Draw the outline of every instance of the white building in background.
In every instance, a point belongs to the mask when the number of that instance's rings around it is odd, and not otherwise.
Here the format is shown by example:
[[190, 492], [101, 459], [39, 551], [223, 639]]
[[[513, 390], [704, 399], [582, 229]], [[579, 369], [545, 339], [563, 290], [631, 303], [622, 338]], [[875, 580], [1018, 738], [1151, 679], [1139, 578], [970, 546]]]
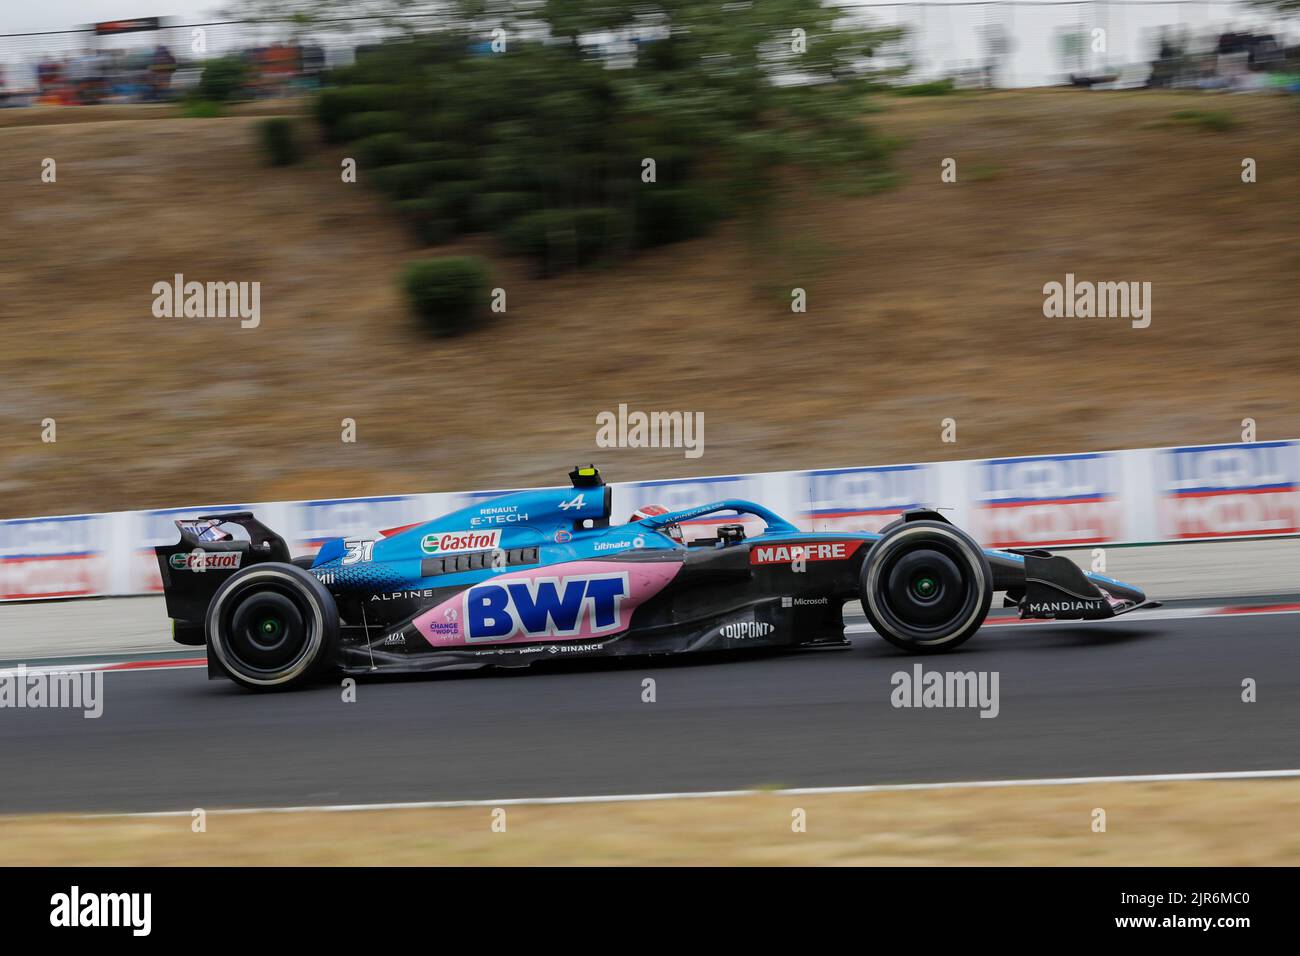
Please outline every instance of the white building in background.
[[[1229, 29], [1270, 32], [1297, 42], [1300, 18], [1284, 21], [1242, 0], [935, 0], [904, 0], [892, 4], [881, 0], [832, 0], [842, 7], [882, 25], [905, 27], [907, 34], [894, 50], [877, 52], [888, 65], [911, 64], [907, 83], [954, 76], [1004, 87], [1028, 87], [1060, 84], [1072, 74], [1120, 73], [1128, 85], [1141, 85], [1158, 50], [1162, 32], [1181, 31], [1193, 49], [1210, 47], [1218, 34]], [[113, 48], [144, 49], [162, 42], [184, 59], [193, 41], [191, 24], [208, 23], [205, 33], [206, 55], [222, 55], [250, 45], [289, 39], [280, 25], [216, 24], [210, 9], [214, 0], [174, 0], [167, 28], [154, 33], [135, 33], [113, 38]], [[0, 34], [0, 88], [21, 89], [34, 87], [36, 61], [47, 56], [77, 56], [104, 45], [94, 34], [71, 32], [66, 18], [54, 22], [49, 11], [43, 16], [32, 12], [30, 24], [64, 32]], [[348, 33], [326, 30], [311, 37], [324, 48], [329, 67], [351, 62], [354, 44], [379, 41], [385, 31], [358, 25]], [[72, 3], [84, 18], [96, 4], [116, 6], [117, 0], [53, 0], [55, 8]]]
[[1120, 73], [1140, 83], [1158, 50], [1162, 31], [1182, 31], [1194, 48], [1212, 43], [1219, 33], [1232, 29], [1289, 35], [1294, 43], [1300, 20], [1284, 21], [1246, 3], [1233, 0], [999, 0], [947, 0], [889, 3], [878, 0], [840, 0], [841, 5], [887, 25], [908, 28], [903, 55], [912, 65], [912, 82], [958, 75], [973, 75], [997, 59], [995, 85], [1013, 87], [1056, 85], [1072, 74]]

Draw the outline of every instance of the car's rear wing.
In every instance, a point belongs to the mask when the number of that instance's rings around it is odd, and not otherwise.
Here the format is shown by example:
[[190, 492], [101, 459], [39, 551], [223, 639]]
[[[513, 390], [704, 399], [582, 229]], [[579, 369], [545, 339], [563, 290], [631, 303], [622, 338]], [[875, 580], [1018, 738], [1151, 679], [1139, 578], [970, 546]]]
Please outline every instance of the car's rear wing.
[[[210, 601], [221, 584], [243, 567], [269, 561], [288, 562], [292, 559], [288, 546], [282, 537], [258, 521], [250, 511], [180, 519], [175, 522], [180, 532], [178, 543], [155, 547], [169, 617], [175, 621], [174, 636], [179, 643], [203, 644], [203, 624]], [[223, 529], [222, 525], [233, 525], [243, 529], [248, 538], [243, 538]]]

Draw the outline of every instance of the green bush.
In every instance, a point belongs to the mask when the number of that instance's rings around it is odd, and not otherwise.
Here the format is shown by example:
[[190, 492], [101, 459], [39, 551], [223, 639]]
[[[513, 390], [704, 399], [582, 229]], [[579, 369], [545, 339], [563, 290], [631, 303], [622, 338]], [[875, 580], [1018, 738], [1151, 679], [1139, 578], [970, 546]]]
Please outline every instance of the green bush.
[[577, 245], [573, 211], [565, 209], [544, 209], [521, 216], [506, 228], [503, 237], [506, 248], [512, 253], [530, 258], [536, 262], [542, 275], [553, 275], [573, 267], [577, 261]]
[[296, 162], [300, 156], [298, 144], [295, 138], [293, 122], [285, 117], [273, 117], [262, 121], [259, 125], [259, 134], [263, 150], [270, 165], [279, 166], [290, 165]]
[[222, 116], [224, 111], [221, 104], [207, 100], [200, 99], [196, 97], [187, 97], [182, 100], [180, 107], [182, 116], [188, 118], [214, 118]]
[[501, 152], [490, 155], [481, 163], [483, 180], [490, 191], [499, 192], [536, 189], [541, 185], [538, 169], [534, 164], [528, 162], [522, 154]]
[[447, 156], [448, 147], [442, 143], [426, 141], [415, 141], [408, 144], [408, 153], [412, 161], [429, 162], [445, 160]]
[[362, 140], [355, 144], [356, 157], [360, 166], [371, 171], [383, 166], [395, 165], [404, 162], [407, 156], [407, 139], [402, 133], [382, 133]]
[[481, 192], [474, 200], [473, 217], [476, 224], [487, 231], [498, 233], [503, 232], [511, 223], [522, 215], [536, 211], [542, 204], [541, 196], [537, 193], [518, 191]]
[[705, 234], [723, 214], [722, 205], [715, 191], [702, 187], [664, 187], [657, 184], [646, 184], [641, 186], [635, 197], [636, 239], [640, 246], [651, 247], [689, 239]]
[[460, 180], [436, 183], [426, 194], [437, 201], [443, 216], [455, 224], [456, 228], [463, 232], [473, 231], [477, 226], [474, 216], [474, 201], [479, 192], [479, 184], [471, 180]]
[[479, 323], [486, 312], [490, 274], [485, 262], [477, 257], [446, 257], [418, 261], [408, 265], [403, 275], [403, 286], [417, 315], [433, 334], [440, 337], [454, 336], [469, 330]]
[[895, 87], [891, 91], [899, 95], [914, 96], [938, 96], [950, 94], [956, 91], [954, 81], [950, 78], [932, 81]]
[[371, 174], [374, 182], [386, 193], [396, 199], [409, 199], [419, 197], [427, 192], [434, 180], [430, 162], [413, 162], [389, 165], [373, 170]]
[[314, 114], [324, 133], [325, 139], [329, 142], [342, 142], [341, 123], [348, 114], [348, 98], [346, 89], [329, 88], [320, 92], [314, 103]]
[[206, 61], [196, 89], [197, 99], [218, 103], [227, 103], [242, 98], [248, 75], [247, 67], [239, 57], [233, 55]]
[[315, 115], [323, 129], [327, 140], [331, 142], [343, 142], [350, 138], [351, 131], [347, 122], [357, 115], [369, 113], [383, 113], [384, 109], [395, 97], [395, 88], [381, 85], [353, 85], [322, 90], [315, 100]]
[[1187, 109], [1174, 112], [1171, 116], [1173, 120], [1197, 126], [1202, 129], [1217, 132], [1229, 131], [1236, 128], [1239, 124], [1233, 116], [1225, 111], [1211, 110]]
[[475, 164], [471, 161], [464, 159], [436, 158], [432, 162], [432, 167], [436, 178], [440, 181], [465, 180], [473, 180], [477, 178], [477, 172]]
[[399, 89], [396, 85], [388, 84], [371, 83], [346, 86], [342, 89], [345, 99], [345, 108], [348, 113], [358, 113], [383, 111], [396, 100], [399, 94]]
[[628, 214], [621, 209], [610, 207], [593, 207], [575, 210], [563, 209], [540, 210], [522, 215], [504, 228], [503, 237], [506, 246], [511, 252], [534, 259], [542, 275], [553, 275], [571, 268], [615, 255], [625, 249], [631, 237]]
[[628, 214], [620, 209], [609, 207], [580, 209], [574, 212], [574, 226], [577, 239], [577, 259], [580, 265], [615, 256], [624, 251], [628, 244], [631, 232]]
[[369, 111], [349, 114], [341, 120], [340, 129], [342, 138], [347, 141], [362, 139], [382, 134], [404, 132], [404, 121], [401, 113], [393, 111]]
[[[796, 22], [818, 41], [797, 68], [816, 82], [773, 84], [770, 22], [705, 3], [669, 4], [663, 38], [639, 46], [636, 56], [613, 71], [602, 55], [575, 55], [574, 45], [519, 38], [504, 55], [480, 56], [482, 0], [447, 0], [448, 24], [435, 35], [394, 38], [370, 45], [348, 66], [331, 73], [332, 86], [316, 100], [316, 117], [331, 142], [346, 142], [373, 183], [391, 196], [420, 236], [439, 241], [450, 231], [491, 230], [508, 249], [532, 258], [547, 275], [632, 249], [699, 236], [732, 210], [747, 213], [756, 233], [771, 228], [782, 182], [800, 166], [824, 186], [840, 173], [849, 182], [877, 181], [888, 169], [888, 142], [863, 122], [874, 73], [866, 63], [878, 45], [898, 38], [898, 31], [859, 29], [823, 0], [784, 0], [779, 22]], [[526, 22], [530, 34], [567, 38], [634, 25], [640, 15], [636, 4], [605, 4], [594, 14], [581, 4], [557, 3], [502, 13], [507, 28]], [[656, 160], [656, 183], [641, 182], [643, 157]], [[908, 92], [934, 94], [951, 89], [941, 84]]]
[[456, 232], [455, 224], [444, 217], [439, 203], [436, 199], [422, 197], [398, 201], [397, 205], [404, 219], [421, 245], [426, 246], [440, 245], [454, 236]]

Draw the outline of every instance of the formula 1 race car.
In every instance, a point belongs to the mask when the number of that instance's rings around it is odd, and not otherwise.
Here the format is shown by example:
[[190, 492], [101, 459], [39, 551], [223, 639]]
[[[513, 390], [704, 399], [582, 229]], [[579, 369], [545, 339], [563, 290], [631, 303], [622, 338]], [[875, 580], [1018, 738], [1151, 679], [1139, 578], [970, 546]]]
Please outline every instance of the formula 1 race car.
[[[246, 512], [179, 520], [180, 542], [155, 548], [176, 642], [207, 646], [209, 677], [225, 676], [249, 688], [281, 690], [329, 672], [350, 674], [415, 672], [468, 663], [520, 666], [543, 659], [676, 653], [744, 648], [845, 646], [843, 604], [858, 599], [875, 633], [906, 652], [927, 653], [954, 649], [980, 629], [996, 591], [1025, 618], [1103, 619], [1153, 604], [1134, 586], [1082, 570], [1067, 558], [1036, 549], [986, 550], [934, 510], [911, 510], [877, 533], [807, 533], [756, 503], [732, 498], [678, 511], [650, 506], [622, 525], [611, 525], [612, 492], [594, 466], [573, 469], [570, 487], [512, 493], [367, 540], [326, 540], [314, 557], [293, 559], [285, 541]], [[712, 537], [685, 541], [682, 525], [719, 514], [754, 517], [766, 525], [761, 534], [747, 538], [743, 523], [720, 524]]]

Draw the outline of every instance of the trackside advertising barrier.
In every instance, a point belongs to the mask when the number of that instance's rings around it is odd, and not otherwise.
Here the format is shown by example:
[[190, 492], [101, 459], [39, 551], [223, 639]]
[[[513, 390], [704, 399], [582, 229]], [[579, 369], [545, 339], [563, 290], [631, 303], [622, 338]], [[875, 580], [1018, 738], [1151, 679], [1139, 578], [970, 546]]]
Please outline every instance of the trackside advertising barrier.
[[[673, 479], [613, 484], [614, 522], [622, 522], [639, 506], [656, 502], [674, 511], [726, 498], [749, 499], [766, 505], [805, 529], [820, 531], [878, 530], [908, 509], [923, 506], [938, 507], [987, 546], [1085, 546], [1217, 540], [1300, 533], [1300, 440], [1275, 441]], [[419, 522], [516, 489], [178, 508], [0, 521], [0, 601], [145, 594], [162, 590], [151, 548], [178, 540], [176, 518], [248, 509], [286, 538], [295, 554], [308, 554], [329, 538], [366, 537]], [[712, 526], [738, 520], [715, 517], [692, 523], [686, 537], [703, 537]], [[757, 519], [745, 518], [748, 533], [759, 531]]]

